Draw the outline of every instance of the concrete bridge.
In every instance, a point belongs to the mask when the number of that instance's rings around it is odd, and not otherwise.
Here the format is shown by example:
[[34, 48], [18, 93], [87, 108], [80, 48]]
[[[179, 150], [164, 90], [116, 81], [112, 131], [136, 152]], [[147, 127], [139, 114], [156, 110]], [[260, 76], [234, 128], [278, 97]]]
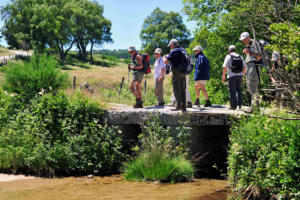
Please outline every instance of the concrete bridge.
[[118, 125], [123, 132], [126, 141], [137, 141], [137, 137], [142, 131], [141, 126], [154, 117], [157, 117], [163, 125], [173, 127], [183, 125], [191, 128], [190, 150], [194, 158], [194, 162], [199, 170], [206, 171], [212, 168], [212, 166], [219, 168], [226, 168], [225, 162], [226, 163], [229, 138], [228, 138], [230, 126], [234, 120], [245, 114], [244, 111], [230, 110], [225, 106], [214, 106], [206, 108], [200, 107], [187, 108], [187, 112], [175, 111], [171, 111], [172, 107], [148, 107], [141, 109], [134, 109], [126, 105], [110, 104], [109, 109], [105, 113], [105, 117], [109, 125]]

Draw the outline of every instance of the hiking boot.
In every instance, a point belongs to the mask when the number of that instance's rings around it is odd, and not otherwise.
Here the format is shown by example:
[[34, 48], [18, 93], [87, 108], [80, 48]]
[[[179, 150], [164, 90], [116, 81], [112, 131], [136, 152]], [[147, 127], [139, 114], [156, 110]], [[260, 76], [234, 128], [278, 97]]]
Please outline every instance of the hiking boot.
[[164, 101], [163, 103], [159, 103], [154, 106], [159, 107], [160, 107], [165, 105]]
[[194, 103], [195, 106], [200, 106], [200, 104], [199, 99], [196, 99]]
[[193, 107], [192, 102], [187, 102], [186, 108], [192, 108]]
[[143, 101], [142, 103], [141, 99], [136, 99], [136, 105], [135, 103], [134, 108], [143, 108]]
[[209, 99], [207, 100], [206, 101], [204, 107], [208, 107], [212, 106], [212, 105]]

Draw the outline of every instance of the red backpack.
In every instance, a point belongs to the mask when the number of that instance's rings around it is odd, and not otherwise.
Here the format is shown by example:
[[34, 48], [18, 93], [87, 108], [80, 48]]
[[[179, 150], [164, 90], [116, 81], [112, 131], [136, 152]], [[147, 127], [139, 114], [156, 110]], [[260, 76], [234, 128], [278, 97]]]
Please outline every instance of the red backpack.
[[144, 73], [147, 74], [151, 73], [151, 71], [149, 59], [149, 55], [146, 53], [145, 52], [142, 56], [143, 70]]

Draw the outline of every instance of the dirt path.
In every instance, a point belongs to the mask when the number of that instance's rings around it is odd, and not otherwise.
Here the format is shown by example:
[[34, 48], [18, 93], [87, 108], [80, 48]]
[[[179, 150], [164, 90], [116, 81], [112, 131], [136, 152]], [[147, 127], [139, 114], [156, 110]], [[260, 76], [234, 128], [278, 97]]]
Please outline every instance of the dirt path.
[[20, 180], [8, 182], [0, 182], [0, 199], [3, 200], [57, 200], [93, 200], [104, 199], [102, 200], [128, 199], [133, 200], [144, 199], [159, 200], [157, 199], [170, 200], [178, 199], [201, 200], [221, 200], [226, 199], [230, 192], [227, 181], [221, 180], [197, 179], [190, 183], [169, 184], [151, 183], [129, 182], [125, 181], [121, 176], [117, 175], [118, 176], [104, 177], [96, 177], [92, 179], [85, 177], [55, 178], [51, 179], [45, 178], [36, 178], [29, 180]]

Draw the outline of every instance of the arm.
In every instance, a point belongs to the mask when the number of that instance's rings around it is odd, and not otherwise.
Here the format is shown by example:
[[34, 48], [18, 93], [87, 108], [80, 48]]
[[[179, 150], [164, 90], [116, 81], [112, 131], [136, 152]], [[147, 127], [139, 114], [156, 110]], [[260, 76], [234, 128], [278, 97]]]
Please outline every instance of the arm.
[[222, 81], [224, 84], [226, 80], [226, 78], [225, 75], [226, 77], [227, 68], [228, 67], [223, 67]]
[[169, 64], [170, 61], [167, 59], [168, 58], [164, 56], [163, 58], [163, 62], [166, 64]]
[[164, 73], [165, 75], [166, 68], [162, 68], [161, 71], [161, 75], [158, 80], [159, 81], [161, 81], [164, 77]]

